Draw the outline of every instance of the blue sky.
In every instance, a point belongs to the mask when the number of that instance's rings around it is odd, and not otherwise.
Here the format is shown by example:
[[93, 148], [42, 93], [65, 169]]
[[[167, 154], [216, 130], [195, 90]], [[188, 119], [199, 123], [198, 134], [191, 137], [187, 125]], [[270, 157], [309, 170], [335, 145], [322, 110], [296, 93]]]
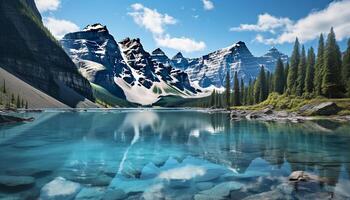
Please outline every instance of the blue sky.
[[197, 57], [240, 41], [244, 41], [254, 55], [261, 56], [274, 45], [281, 51], [289, 55], [292, 48], [292, 42], [297, 35], [307, 47], [316, 46], [317, 42], [317, 36], [322, 32], [327, 32], [331, 26], [335, 26], [336, 34], [338, 29], [339, 35], [338, 39], [342, 50], [346, 49], [346, 40], [350, 35], [350, 2], [346, 0], [333, 2], [329, 0], [228, 0], [141, 0], [135, 1], [127, 0], [35, 0], [44, 18], [44, 22], [55, 35], [61, 35], [66, 32], [84, 28], [88, 24], [99, 22], [107, 26], [112, 35], [119, 41], [126, 37], [140, 38], [146, 50], [151, 51], [159, 46], [171, 57], [180, 50], [186, 57]]

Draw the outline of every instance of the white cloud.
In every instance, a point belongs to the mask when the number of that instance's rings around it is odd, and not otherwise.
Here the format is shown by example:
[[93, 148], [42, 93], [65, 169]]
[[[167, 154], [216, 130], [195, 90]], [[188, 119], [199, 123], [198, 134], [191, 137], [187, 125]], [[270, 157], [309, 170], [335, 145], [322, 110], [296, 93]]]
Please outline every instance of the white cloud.
[[181, 51], [188, 52], [200, 51], [206, 48], [206, 44], [202, 41], [196, 41], [192, 39], [184, 37], [176, 38], [178, 37], [170, 37], [170, 35], [166, 34], [168, 35], [157, 37], [156, 35], [155, 40], [158, 46], [163, 47], [165, 47]]
[[204, 9], [206, 10], [210, 10], [214, 9], [214, 3], [210, 0], [202, 0]]
[[249, 31], [266, 32], [268, 31], [275, 34], [275, 30], [280, 28], [281, 29], [290, 29], [293, 23], [289, 18], [278, 18], [266, 13], [258, 16], [258, 20], [257, 24], [242, 24], [238, 27], [234, 27], [229, 30], [234, 31]]
[[71, 32], [75, 32], [80, 30], [80, 29], [77, 25], [70, 21], [57, 19], [52, 17], [48, 17], [43, 19], [44, 24], [57, 39], [59, 39], [63, 38], [64, 35]]
[[153, 10], [143, 6], [142, 4], [137, 3], [130, 6], [133, 10], [133, 12], [128, 13], [129, 15], [133, 17], [134, 22], [140, 26], [145, 28], [155, 34], [163, 34], [165, 30], [163, 28], [167, 25], [177, 24], [177, 20], [171, 16], [167, 14], [162, 14], [157, 11], [158, 10]]
[[37, 7], [40, 12], [53, 11], [58, 9], [60, 5], [60, 0], [35, 0], [36, 5]]
[[[247, 31], [266, 32], [277, 33], [275, 37], [266, 38], [259, 34], [256, 36], [255, 41], [267, 44], [276, 44], [289, 43], [293, 42], [297, 36], [301, 42], [305, 42], [316, 39], [321, 33], [328, 33], [331, 27], [333, 27], [337, 37], [338, 41], [342, 40], [350, 36], [350, 0], [344, 0], [342, 1], [337, 1], [330, 3], [328, 7], [322, 10], [312, 12], [305, 17], [295, 22], [286, 18], [278, 18], [269, 15], [270, 20], [267, 20], [266, 23], [258, 23], [263, 21], [260, 20], [260, 14], [257, 24], [243, 24], [239, 27], [231, 28], [230, 31]], [[288, 23], [277, 23], [282, 21], [281, 20]]]
[[139, 3], [131, 5], [132, 12], [129, 12], [128, 15], [132, 17], [135, 23], [140, 26], [151, 32], [156, 43], [159, 46], [173, 49], [186, 52], [191, 52], [203, 50], [206, 46], [203, 41], [196, 41], [192, 39], [185, 37], [171, 37], [170, 34], [166, 32], [166, 25], [173, 25], [178, 22], [175, 18], [167, 14], [163, 14], [158, 12], [157, 10], [148, 8], [143, 5]]

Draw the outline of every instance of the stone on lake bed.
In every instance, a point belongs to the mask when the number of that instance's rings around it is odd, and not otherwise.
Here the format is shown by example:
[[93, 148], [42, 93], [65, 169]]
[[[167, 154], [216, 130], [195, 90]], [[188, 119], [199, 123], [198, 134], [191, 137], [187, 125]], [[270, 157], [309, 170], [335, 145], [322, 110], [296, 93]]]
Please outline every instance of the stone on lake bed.
[[61, 177], [58, 177], [48, 183], [41, 189], [40, 200], [71, 200], [75, 198], [75, 197], [81, 190], [82, 189], [79, 183], [72, 182], [65, 179]]
[[27, 176], [0, 176], [0, 189], [2, 188], [6, 190], [21, 190], [30, 188], [35, 185], [35, 180], [33, 177]]
[[103, 197], [103, 200], [119, 200], [124, 199], [126, 198], [126, 194], [123, 190], [119, 189], [115, 189], [117, 190], [107, 190]]
[[244, 185], [238, 182], [232, 181], [230, 182], [224, 182], [217, 185], [210, 189], [202, 191], [198, 194], [194, 196], [194, 198], [195, 200], [214, 199], [221, 199], [230, 195], [230, 192], [234, 190], [238, 190], [242, 188], [243, 186]]
[[187, 188], [191, 186], [191, 182], [190, 180], [176, 179], [170, 179], [169, 182], [169, 187], [177, 189], [183, 188]]
[[304, 171], [295, 171], [291, 173], [289, 177], [289, 180], [293, 182], [297, 182], [301, 181], [305, 182], [309, 181], [318, 182], [325, 182], [325, 180], [320, 177], [316, 175], [314, 175]]
[[39, 178], [46, 176], [52, 173], [52, 171], [50, 170], [45, 169], [31, 168], [14, 168], [16, 169], [12, 169], [6, 170], [6, 174], [14, 176], [30, 176], [34, 177]]
[[203, 190], [207, 190], [213, 187], [215, 185], [211, 182], [200, 182], [196, 184], [196, 188], [201, 191]]
[[160, 173], [160, 169], [157, 167], [152, 163], [149, 163], [145, 166], [144, 166], [141, 172], [141, 174], [140, 178], [143, 179], [155, 178]]
[[108, 190], [116, 190], [120, 189], [124, 191], [126, 194], [135, 193], [141, 193], [143, 192], [154, 183], [154, 179], [147, 179], [143, 180], [137, 179], [126, 179], [118, 177], [118, 174], [117, 177], [113, 179], [108, 188]]
[[227, 171], [220, 169], [210, 169], [206, 170], [204, 175], [195, 177], [195, 182], [205, 182], [214, 180], [218, 178], [222, 175], [226, 174]]
[[44, 146], [49, 144], [49, 143], [45, 141], [33, 140], [25, 140], [27, 141], [22, 141], [14, 144], [13, 147], [18, 148], [32, 148]]
[[100, 188], [83, 188], [78, 194], [75, 198], [75, 200], [101, 200], [103, 199], [103, 195], [105, 192], [106, 191]]
[[292, 199], [292, 198], [285, 195], [280, 191], [278, 190], [272, 190], [274, 191], [270, 191], [261, 193], [254, 195], [249, 196], [243, 199], [244, 200], [276, 200], [285, 200]]
[[99, 174], [94, 175], [96, 176], [86, 177], [67, 177], [68, 180], [82, 184], [85, 184], [91, 186], [98, 186], [96, 187], [108, 186], [112, 180], [113, 178], [104, 174], [99, 175]]

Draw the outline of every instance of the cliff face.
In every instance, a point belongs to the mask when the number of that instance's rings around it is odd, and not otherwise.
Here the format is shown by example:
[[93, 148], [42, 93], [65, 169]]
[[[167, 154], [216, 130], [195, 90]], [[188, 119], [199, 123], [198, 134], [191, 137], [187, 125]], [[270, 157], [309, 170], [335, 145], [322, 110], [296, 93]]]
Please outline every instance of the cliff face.
[[63, 96], [61, 87], [62, 83], [75, 91], [84, 97], [91, 99], [93, 98], [91, 86], [87, 80], [81, 76], [73, 63], [63, 50], [59, 44], [42, 24], [41, 17], [37, 9], [33, 0], [13, 0], [9, 1], [0, 1], [0, 22], [1, 26], [0, 33], [0, 66], [11, 73], [37, 88], [54, 97], [64, 103], [66, 103], [70, 106], [75, 107], [78, 102], [71, 102], [67, 103]]

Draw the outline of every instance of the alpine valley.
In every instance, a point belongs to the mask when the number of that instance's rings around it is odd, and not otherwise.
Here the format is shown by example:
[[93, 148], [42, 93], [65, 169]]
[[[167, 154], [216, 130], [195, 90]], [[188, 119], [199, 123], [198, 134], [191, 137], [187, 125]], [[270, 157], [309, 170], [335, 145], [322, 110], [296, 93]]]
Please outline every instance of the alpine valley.
[[185, 58], [180, 51], [173, 58], [169, 58], [159, 47], [150, 53], [145, 50], [140, 39], [133, 39], [127, 38], [117, 43], [106, 27], [99, 23], [86, 26], [82, 31], [66, 34], [60, 42], [63, 48], [73, 61], [82, 75], [89, 80], [92, 85], [95, 96], [100, 101], [110, 105], [128, 104], [139, 105], [156, 105], [162, 98], [171, 96], [182, 98], [197, 98], [210, 95], [213, 89], [223, 90], [226, 75], [228, 70], [233, 74], [237, 72], [240, 78], [247, 82], [256, 78], [259, 73], [262, 66], [269, 71], [273, 72], [279, 57], [286, 63], [289, 57], [281, 53], [275, 48], [270, 49], [263, 57], [256, 57], [250, 52], [245, 43], [240, 41], [226, 48], [221, 49], [199, 58]]

